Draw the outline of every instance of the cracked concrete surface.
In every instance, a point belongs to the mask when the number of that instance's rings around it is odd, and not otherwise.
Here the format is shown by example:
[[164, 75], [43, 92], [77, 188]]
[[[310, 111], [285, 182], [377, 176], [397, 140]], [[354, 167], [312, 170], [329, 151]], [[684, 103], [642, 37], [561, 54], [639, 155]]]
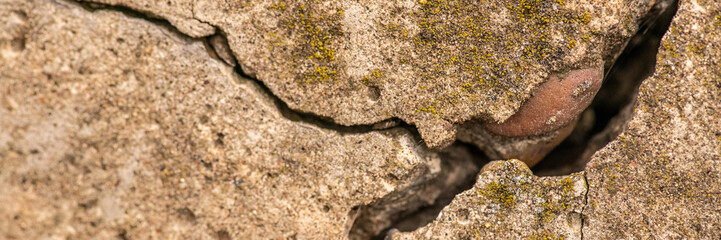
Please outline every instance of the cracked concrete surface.
[[[88, 12], [69, 1], [37, 1], [4, 3], [0, 8], [5, 21], [0, 82], [3, 106], [0, 110], [0, 154], [1, 160], [0, 184], [4, 192], [0, 198], [0, 236], [11, 239], [64, 238], [224, 238], [337, 238], [345, 237], [353, 221], [352, 208], [384, 198], [396, 199], [395, 204], [422, 205], [432, 201], [444, 186], [426, 187], [439, 182], [438, 175], [444, 174], [441, 161], [454, 166], [461, 160], [445, 159], [417, 144], [419, 140], [405, 129], [398, 128], [362, 133], [342, 133], [287, 119], [280, 113], [272, 98], [253, 81], [242, 78], [221, 61], [211, 58], [203, 42], [185, 37], [171, 29], [113, 11]], [[23, 42], [20, 47], [5, 48], [5, 42]], [[473, 169], [460, 166], [461, 175]]]
[[295, 110], [325, 117], [343, 125], [367, 125], [396, 117], [418, 128], [425, 143], [432, 148], [439, 149], [453, 143], [459, 124], [473, 119], [496, 122], [505, 121], [530, 97], [533, 89], [552, 74], [565, 74], [572, 70], [609, 65], [625, 41], [634, 33], [641, 18], [654, 1], [648, 0], [589, 1], [585, 0], [563, 1], [419, 1], [405, 0], [389, 2], [363, 1], [219, 1], [171, 0], [165, 1], [112, 0], [90, 0], [94, 2], [125, 6], [166, 19], [189, 36], [209, 36], [212, 32], [197, 31], [213, 25], [224, 32], [235, 55], [246, 73], [264, 82], [271, 91]]
[[[322, 239], [367, 238], [390, 226], [403, 213], [433, 203], [444, 188], [456, 187], [451, 179], [476, 174], [470, 159], [443, 157], [425, 146], [445, 146], [457, 124], [472, 118], [494, 121], [508, 118], [547, 74], [595, 64], [608, 64], [651, 1], [605, 2], [564, 1], [518, 1], [496, 9], [528, 19], [491, 29], [489, 33], [519, 33], [515, 27], [564, 16], [570, 23], [551, 23], [542, 30], [562, 34], [549, 36], [551, 49], [561, 48], [558, 61], [501, 76], [529, 75], [516, 85], [483, 89], [488, 104], [469, 111], [468, 104], [448, 98], [429, 109], [422, 101], [442, 96], [459, 87], [445, 81], [466, 73], [436, 71], [431, 62], [408, 62], [408, 68], [392, 69], [404, 48], [418, 47], [398, 36], [406, 31], [426, 42], [437, 40], [415, 21], [458, 10], [429, 1], [396, 2], [391, 9], [368, 3], [365, 8], [345, 1], [327, 3], [224, 1], [101, 1], [128, 7], [169, 22], [172, 26], [127, 16], [115, 9], [90, 11], [69, 0], [0, 1], [0, 189], [0, 237], [13, 239], [75, 238]], [[713, 1], [681, 1], [679, 12], [661, 46], [656, 74], [642, 83], [631, 117], [620, 136], [596, 153], [584, 172], [560, 177], [535, 177], [521, 161], [492, 162], [481, 172], [474, 187], [458, 195], [431, 224], [409, 233], [394, 234], [392, 238], [527, 238], [531, 239], [684, 238], [716, 239], [721, 225], [721, 209], [716, 207], [721, 189], [721, 53], [721, 4]], [[434, 52], [455, 46], [451, 41], [411, 50], [409, 57], [438, 53], [441, 60], [458, 49]], [[419, 128], [420, 136], [403, 124], [370, 125], [395, 116]], [[361, 224], [360, 233], [350, 234], [361, 206], [372, 206]], [[307, 61], [295, 55], [317, 50], [318, 43], [331, 44], [333, 51], [316, 51]], [[440, 78], [403, 82], [418, 75], [417, 69], [431, 69], [423, 74]], [[232, 66], [236, 60], [245, 73], [267, 85], [242, 77]], [[539, 41], [512, 38], [507, 43], [532, 46]], [[343, 127], [314, 116], [330, 117], [336, 123], [363, 127]], [[384, 44], [399, 46], [390, 53], [382, 52]], [[568, 42], [589, 32], [588, 41]], [[329, 71], [340, 65], [346, 66], [334, 77]], [[517, 98], [501, 99], [498, 94], [511, 92]], [[297, 82], [298, 76], [324, 81]], [[485, 50], [498, 53], [493, 62], [505, 56], [493, 48]], [[576, 27], [578, 32], [563, 35], [568, 27]], [[297, 68], [283, 69], [299, 59]], [[443, 129], [428, 130], [431, 124]]]
[[721, 209], [718, 205], [721, 188], [721, 1], [680, 1], [678, 11], [661, 43], [658, 55], [655, 74], [642, 83], [630, 120], [617, 138], [595, 154], [586, 168], [589, 185], [589, 205], [584, 212], [587, 220], [584, 229], [584, 236], [591, 239], [609, 238], [628, 239], [658, 238], [663, 239], [717, 239], [721, 237]]
[[[584, 172], [588, 185], [580, 222], [572, 231], [553, 229], [539, 220], [544, 217], [538, 210], [524, 205], [531, 200], [524, 194], [533, 193], [521, 187], [506, 187], [505, 194], [485, 195], [490, 186], [501, 186], [492, 180], [497, 175], [516, 180], [501, 183], [518, 182], [518, 170], [510, 170], [483, 172], [474, 188], [463, 193], [442, 212], [434, 222], [413, 232], [393, 235], [394, 239], [516, 238], [543, 239], [719, 239], [721, 224], [721, 209], [718, 204], [721, 185], [721, 72], [721, 3], [712, 1], [681, 1], [678, 12], [661, 43], [655, 74], [642, 83], [629, 119], [618, 137], [595, 154]], [[502, 206], [507, 202], [508, 211], [518, 211], [508, 216], [492, 209], [493, 204]], [[531, 224], [541, 222], [540, 226], [516, 228], [521, 224]], [[492, 204], [478, 204], [483, 200], [496, 199]], [[551, 220], [564, 219], [552, 215]], [[507, 162], [495, 165], [513, 165]], [[497, 228], [482, 232], [484, 228]], [[484, 174], [495, 176], [483, 178]]]
[[484, 167], [474, 187], [457, 196], [451, 204], [446, 207], [432, 223], [411, 233], [392, 234], [392, 239], [581, 239], [582, 219], [581, 212], [585, 203], [586, 183], [583, 175], [579, 173], [560, 177], [535, 177], [524, 163], [516, 160], [509, 161], [494, 161]]

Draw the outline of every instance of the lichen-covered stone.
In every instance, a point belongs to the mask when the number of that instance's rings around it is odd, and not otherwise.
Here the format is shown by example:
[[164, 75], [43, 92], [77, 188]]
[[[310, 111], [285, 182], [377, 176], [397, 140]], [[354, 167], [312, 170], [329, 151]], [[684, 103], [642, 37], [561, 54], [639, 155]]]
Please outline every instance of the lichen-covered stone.
[[371, 124], [396, 117], [416, 126], [428, 146], [439, 149], [454, 141], [457, 125], [472, 119], [495, 122], [505, 121], [530, 97], [533, 89], [550, 75], [609, 64], [622, 45], [635, 32], [639, 20], [654, 1], [648, 0], [615, 0], [611, 1], [567, 0], [550, 1], [532, 0], [515, 1], [507, 0], [474, 1], [463, 0], [331, 1], [282, 0], [268, 1], [175, 0], [163, 1], [119, 0], [91, 0], [97, 2], [125, 6], [165, 18], [184, 32], [192, 36], [202, 35], [186, 26], [193, 20], [219, 28], [228, 35], [228, 42], [243, 69], [260, 80], [293, 109], [330, 118], [343, 125]]
[[606, 147], [595, 154], [586, 169], [589, 186], [588, 205], [584, 211], [584, 238], [593, 239], [721, 239], [721, 211], [719, 207], [721, 188], [721, 2], [705, 0], [701, 1], [680, 1], [678, 11], [662, 42], [657, 58], [656, 73], [641, 85], [632, 117], [621, 134]]
[[491, 162], [484, 167], [474, 187], [456, 196], [452, 203], [441, 212], [434, 222], [413, 232], [392, 234], [392, 239], [581, 239], [581, 210], [585, 203], [586, 184], [582, 174], [558, 177], [535, 177], [525, 164], [516, 160]]
[[[475, 143], [497, 158], [536, 154], [562, 138], [564, 128], [532, 136], [516, 133], [514, 138], [488, 132], [484, 125], [511, 117], [549, 75], [608, 64], [652, 1], [453, 1], [398, 1], [387, 3], [339, 1], [161, 1], [97, 0], [105, 3], [126, 6], [169, 21], [182, 35], [165, 24], [123, 15], [123, 9], [85, 10], [72, 1], [0, 1], [0, 238], [145, 239], [151, 238], [212, 239], [344, 239], [355, 225], [353, 236], [361, 238], [378, 234], [403, 211], [433, 202], [450, 179], [473, 174], [474, 168], [427, 150], [417, 136], [401, 127], [395, 117], [416, 125], [430, 146], [442, 146], [457, 137]], [[656, 74], [643, 83], [622, 134], [593, 157], [585, 172], [559, 177], [535, 177], [519, 160], [494, 162], [486, 167], [473, 188], [459, 195], [431, 224], [412, 232], [392, 235], [398, 239], [457, 238], [594, 239], [657, 238], [720, 239], [721, 213], [718, 207], [721, 173], [721, 4], [712, 0], [681, 1], [681, 8], [662, 44]], [[366, 131], [344, 131], [301, 120], [253, 81], [241, 78], [230, 65], [236, 60], [246, 74], [256, 77], [292, 108], [326, 117], [344, 125], [368, 124]]]
[[[442, 170], [440, 157], [420, 146], [417, 138], [402, 128], [360, 133], [346, 133], [288, 119], [269, 95], [253, 81], [242, 78], [223, 62], [210, 57], [202, 41], [190, 39], [167, 28], [142, 19], [128, 17], [117, 11], [87, 11], [71, 1], [32, 0], [0, 3], [0, 135], [0, 238], [7, 239], [268, 239], [337, 239], [346, 237], [353, 220], [352, 208], [391, 197], [395, 204], [419, 205], [416, 195], [424, 196], [423, 203], [435, 198], [442, 186], [430, 190], [423, 186], [436, 182]], [[406, 188], [414, 188], [411, 197]]]

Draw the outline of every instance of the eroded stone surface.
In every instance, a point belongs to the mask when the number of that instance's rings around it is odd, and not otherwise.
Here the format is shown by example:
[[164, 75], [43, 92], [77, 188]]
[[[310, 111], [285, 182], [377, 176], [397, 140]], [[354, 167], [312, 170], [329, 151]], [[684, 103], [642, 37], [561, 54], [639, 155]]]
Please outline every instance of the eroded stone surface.
[[[632, 117], [615, 140], [594, 155], [586, 170], [588, 185], [587, 203], [583, 208], [583, 239], [642, 239], [649, 238], [672, 239], [715, 239], [721, 237], [718, 230], [721, 226], [721, 211], [718, 207], [721, 178], [721, 37], [721, 3], [710, 1], [681, 1], [679, 10], [661, 45], [655, 75], [644, 81], [640, 88], [636, 103], [631, 110]], [[459, 211], [459, 209], [487, 208], [499, 203], [486, 203], [477, 208], [474, 203], [487, 198], [478, 194], [467, 199], [471, 192], [466, 192], [447, 207], [434, 223], [411, 233], [396, 234], [399, 239], [468, 238], [509, 238], [484, 235], [496, 234], [500, 231], [475, 231], [486, 225], [475, 216], [473, 211]], [[552, 230], [539, 239], [558, 239]], [[512, 187], [507, 192], [522, 191], [520, 187]], [[525, 221], [515, 221], [507, 226], [514, 226]], [[493, 214], [476, 214], [493, 218]], [[563, 238], [579, 238], [575, 235]], [[535, 228], [527, 226], [524, 230]], [[517, 235], [510, 238], [521, 238]]]
[[525, 164], [516, 160], [491, 162], [483, 169], [474, 187], [457, 196], [450, 205], [443, 210], [434, 222], [411, 233], [392, 234], [392, 239], [581, 239], [581, 210], [585, 203], [586, 185], [582, 174], [559, 177], [535, 177]]
[[[422, 191], [423, 184], [434, 181], [441, 171], [441, 158], [418, 145], [419, 140], [401, 128], [364, 133], [344, 133], [286, 119], [270, 97], [255, 82], [241, 78], [226, 64], [209, 56], [204, 44], [142, 19], [130, 18], [117, 11], [87, 11], [71, 2], [35, 0], [0, 3], [1, 34], [0, 97], [0, 239], [70, 238], [75, 239], [173, 239], [256, 239], [277, 238], [336, 239], [345, 237], [353, 219], [349, 214], [352, 208], [384, 198], [393, 198], [397, 204], [409, 199], [404, 188], [415, 187], [415, 193], [432, 199], [435, 192]], [[22, 39], [22, 48], [14, 47], [17, 39]]]
[[204, 35], [186, 27], [189, 18], [215, 26], [227, 33], [230, 45], [239, 63], [249, 75], [256, 76], [293, 109], [328, 117], [343, 125], [372, 124], [395, 116], [416, 126], [428, 145], [435, 148], [446, 146], [454, 140], [458, 124], [473, 119], [500, 122], [514, 114], [521, 104], [531, 96], [531, 91], [551, 74], [564, 74], [572, 70], [600, 66], [612, 59], [625, 40], [633, 34], [640, 19], [653, 1], [647, 0], [593, 1], [589, 0], [555, 1], [510, 1], [506, 0], [476, 1], [399, 0], [390, 2], [366, 1], [210, 1], [180, 0], [158, 1], [126, 0], [92, 0], [98, 2], [126, 6], [166, 18], [181, 30], [192, 36]]
[[[0, 190], [0, 235], [4, 238], [189, 238], [193, 239], [278, 238], [336, 239], [346, 237], [353, 221], [352, 208], [387, 202], [394, 209], [413, 198], [427, 204], [438, 191], [417, 191], [442, 173], [441, 158], [418, 145], [420, 141], [390, 122], [374, 126], [379, 132], [345, 133], [287, 119], [261, 87], [237, 76], [228, 65], [209, 56], [205, 44], [141, 19], [131, 19], [116, 11], [89, 12], [67, 1], [0, 1]], [[293, 108], [331, 117], [343, 124], [374, 123], [394, 115], [419, 126], [427, 141], [429, 131], [441, 135], [455, 132], [455, 120], [476, 117], [498, 120], [508, 117], [548, 73], [597, 65], [617, 44], [603, 41], [620, 40], [634, 28], [634, 18], [647, 3], [624, 3], [619, 10], [616, 1], [593, 1], [594, 6], [567, 1], [546, 1], [542, 7], [564, 6], [582, 16], [567, 25], [550, 22], [546, 30], [564, 32], [564, 26], [580, 27], [572, 38], [591, 30], [589, 40], [559, 52], [565, 59], [535, 67], [530, 80], [506, 86], [503, 82], [527, 70], [496, 75], [501, 84], [467, 90], [469, 94], [487, 94], [486, 105], [468, 105], [445, 94], [461, 88], [449, 76], [474, 80], [475, 74], [448, 70], [466, 65], [447, 64], [444, 73], [434, 66], [452, 58], [459, 44], [434, 37], [416, 20], [449, 10], [444, 6], [422, 16], [435, 2], [398, 2], [384, 6], [340, 1], [331, 3], [248, 2], [112, 1], [164, 17], [190, 37], [210, 36], [217, 26], [229, 34], [230, 46], [247, 74], [256, 75]], [[596, 239], [645, 237], [718, 239], [721, 217], [718, 206], [721, 182], [721, 37], [721, 5], [715, 1], [685, 1], [663, 45], [657, 74], [642, 85], [633, 117], [619, 137], [595, 156], [586, 170], [589, 181], [588, 204], [582, 207], [586, 186], [581, 175], [537, 178], [520, 161], [494, 162], [483, 172], [474, 188], [460, 195], [433, 223], [415, 232], [393, 235], [403, 239], [462, 237], [475, 238], [579, 238], [582, 221], [584, 238]], [[510, 33], [508, 54], [540, 42], [536, 34], [525, 40], [512, 35], [556, 12], [531, 8], [516, 13], [528, 17], [487, 31]], [[496, 139], [491, 143], [519, 148], [506, 152], [513, 155], [538, 141], [553, 141], [553, 134], [517, 143]], [[513, 14], [508, 5], [498, 5], [494, 21]], [[550, 49], [569, 43], [549, 34]], [[332, 45], [331, 51], [320, 51], [316, 41]], [[405, 42], [403, 32], [426, 43]], [[329, 71], [341, 66], [336, 84]], [[294, 76], [311, 76], [312, 82], [295, 81]], [[409, 56], [407, 65], [397, 64], [398, 56]], [[514, 93], [521, 97], [500, 100], [504, 93]], [[440, 102], [431, 109], [422, 104], [427, 100]], [[484, 113], [494, 103], [508, 105]], [[438, 56], [420, 63], [416, 56]], [[613, 9], [621, 15], [600, 15]], [[586, 24], [583, 14], [587, 9], [591, 17]], [[483, 61], [495, 61], [505, 56], [497, 55]], [[376, 51], [392, 47], [392, 54]], [[297, 68], [281, 69], [297, 61]], [[498, 50], [491, 43], [486, 51]], [[429, 72], [415, 72], [422, 66]], [[435, 82], [429, 79], [446, 74]], [[541, 1], [517, 1], [532, 4]]]
[[656, 73], [642, 84], [632, 118], [620, 136], [605, 148], [596, 153], [586, 168], [589, 185], [588, 205], [585, 210], [584, 239], [642, 239], [646, 238], [669, 239], [717, 239], [721, 237], [721, 211], [719, 207], [721, 187], [721, 3], [717, 1], [680, 1], [679, 9], [668, 31], [664, 37], [657, 58]]

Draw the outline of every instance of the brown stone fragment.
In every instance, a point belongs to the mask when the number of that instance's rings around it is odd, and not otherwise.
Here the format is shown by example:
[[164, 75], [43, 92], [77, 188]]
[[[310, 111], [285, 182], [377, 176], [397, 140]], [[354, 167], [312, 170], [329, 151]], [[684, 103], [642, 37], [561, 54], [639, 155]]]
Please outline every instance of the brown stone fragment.
[[597, 67], [571, 71], [564, 76], [555, 75], [551, 75], [547, 81], [539, 86], [532, 98], [522, 105], [516, 113], [504, 122], [500, 123], [487, 123], [486, 128], [491, 132], [500, 135], [515, 137], [538, 135], [556, 130], [567, 125], [573, 120], [592, 102], [593, 98], [600, 88], [603, 77], [603, 67]]

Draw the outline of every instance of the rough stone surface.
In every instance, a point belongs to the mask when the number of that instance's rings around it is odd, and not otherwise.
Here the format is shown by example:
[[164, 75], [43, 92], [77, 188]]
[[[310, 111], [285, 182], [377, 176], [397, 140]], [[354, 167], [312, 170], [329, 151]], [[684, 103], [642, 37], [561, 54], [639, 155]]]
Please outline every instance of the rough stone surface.
[[[437, 196], [440, 185], [431, 190], [426, 184], [439, 184], [437, 178], [444, 171], [438, 154], [427, 151], [412, 134], [401, 128], [361, 133], [345, 133], [304, 122], [290, 121], [265, 91], [253, 81], [242, 78], [221, 60], [211, 58], [205, 44], [143, 19], [130, 18], [117, 11], [87, 11], [73, 2], [36, 0], [0, 2], [0, 190], [0, 239], [174, 239], [265, 239], [269, 238], [330, 239], [345, 238], [353, 221], [352, 208], [387, 198], [395, 199], [394, 204], [422, 205]], [[455, 175], [469, 168], [453, 169]], [[444, 164], [453, 164], [453, 160], [444, 159]]]
[[594, 155], [586, 169], [589, 186], [588, 205], [584, 211], [584, 238], [595, 239], [721, 239], [721, 166], [721, 1], [702, 1], [680, 1], [679, 9], [668, 31], [662, 41], [658, 56], [655, 74], [641, 85], [632, 117], [619, 137]]
[[[476, 1], [472, 2], [400, 1], [388, 3], [337, 1], [332, 2], [168, 1], [97, 0], [104, 3], [125, 6], [170, 22], [148, 21], [122, 9], [91, 10], [102, 6], [62, 0], [0, 1], [0, 239], [174, 239], [324, 239], [367, 238], [383, 231], [403, 214], [438, 200], [444, 188], [458, 187], [456, 182], [478, 170], [468, 159], [450, 158], [424, 147], [445, 145], [459, 125], [460, 137], [503, 159], [545, 150], [565, 134], [562, 128], [538, 135], [509, 138], [488, 132], [484, 124], [503, 121], [513, 115], [547, 76], [608, 64], [651, 1]], [[627, 124], [618, 124], [621, 135], [595, 154], [584, 172], [558, 177], [535, 177], [521, 161], [498, 161], [487, 165], [473, 187], [457, 196], [432, 223], [412, 232], [392, 234], [395, 239], [435, 239], [458, 238], [511, 239], [717, 239], [721, 238], [721, 86], [721, 2], [709, 0], [684, 0], [662, 45], [655, 74], [641, 85], [635, 105], [628, 112]], [[362, 127], [346, 127], [320, 122], [285, 108], [284, 101], [290, 108], [329, 118], [343, 125], [368, 124]], [[236, 60], [245, 73], [263, 82], [242, 78], [232, 67]], [[417, 125], [422, 136], [417, 136], [398, 120]]]
[[491, 162], [484, 167], [474, 187], [456, 196], [452, 203], [441, 212], [434, 222], [411, 233], [392, 234], [392, 239], [581, 239], [581, 210], [585, 203], [586, 183], [582, 174], [559, 177], [535, 177], [524, 163], [516, 160]]
[[505, 0], [481, 1], [400, 0], [396, 1], [262, 1], [180, 0], [158, 1], [130, 0], [91, 0], [95, 2], [125, 6], [165, 18], [184, 32], [192, 36], [208, 35], [196, 30], [196, 21], [216, 27], [228, 35], [230, 46], [243, 69], [260, 80], [293, 109], [322, 116], [344, 125], [372, 124], [396, 117], [417, 127], [427, 145], [434, 148], [445, 147], [453, 141], [459, 124], [472, 119], [501, 122], [510, 117], [531, 95], [531, 91], [551, 74], [565, 74], [572, 70], [599, 67], [610, 62], [623, 44], [635, 31], [639, 20], [654, 1], [648, 0], [619, 0], [607, 1], [573, 0], [546, 1], [536, 0], [513, 1]]
[[[628, 120], [618, 137], [594, 155], [585, 172], [588, 183], [588, 195], [583, 211], [583, 239], [717, 239], [721, 237], [721, 209], [718, 205], [721, 189], [721, 36], [721, 3], [713, 1], [681, 1], [678, 12], [662, 42], [655, 74], [644, 81], [640, 88], [635, 105], [630, 110]], [[476, 237], [493, 238], [482, 234], [494, 234], [500, 231], [480, 232], [477, 236], [475, 229], [485, 226], [486, 220], [475, 219], [460, 209], [469, 209], [484, 196], [475, 196], [469, 200], [465, 198], [473, 193], [469, 190], [455, 200], [442, 213], [434, 223], [413, 232], [394, 235], [397, 239], [419, 239]], [[545, 235], [539, 239], [558, 239], [558, 235]], [[510, 188], [509, 192], [519, 191], [519, 188]], [[549, 234], [555, 234], [561, 231], [550, 231]], [[563, 238], [577, 238], [578, 235]], [[465, 213], [459, 217], [458, 212]], [[528, 230], [536, 227], [523, 228]]]

